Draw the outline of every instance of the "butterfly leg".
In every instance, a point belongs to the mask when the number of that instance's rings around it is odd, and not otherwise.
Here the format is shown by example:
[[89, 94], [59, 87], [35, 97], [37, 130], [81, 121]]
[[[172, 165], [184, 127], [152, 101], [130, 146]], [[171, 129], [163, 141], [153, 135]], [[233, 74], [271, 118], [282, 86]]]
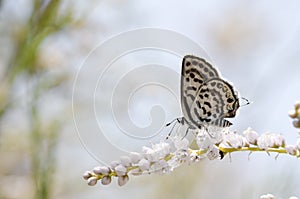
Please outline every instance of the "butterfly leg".
[[186, 130], [186, 131], [183, 137], [181, 138], [183, 139], [187, 136], [189, 129], [191, 129], [189, 126]]
[[182, 118], [177, 118], [173, 120], [165, 125], [165, 126], [169, 126], [170, 125], [174, 122], [177, 121], [179, 123], [183, 122], [182, 121]]
[[[166, 126], [168, 126], [177, 121], [178, 123], [183, 124], [183, 118], [177, 118], [175, 119], [169, 123], [166, 124]], [[177, 123], [175, 123], [171, 129], [171, 130], [168, 134], [166, 138], [167, 139], [170, 137]]]

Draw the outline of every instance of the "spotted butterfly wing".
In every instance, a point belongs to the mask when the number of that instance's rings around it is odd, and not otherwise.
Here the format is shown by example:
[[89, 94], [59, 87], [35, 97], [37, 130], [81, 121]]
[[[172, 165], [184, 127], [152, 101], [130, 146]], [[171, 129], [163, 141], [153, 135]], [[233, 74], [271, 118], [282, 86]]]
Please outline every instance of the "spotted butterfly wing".
[[220, 78], [216, 69], [212, 65], [201, 58], [190, 55], [184, 57], [182, 64], [181, 91], [181, 104], [185, 122], [189, 124], [190, 128], [201, 128], [201, 126], [207, 124], [222, 127], [230, 126], [232, 124], [223, 118], [234, 117], [239, 106], [238, 98], [230, 84]]

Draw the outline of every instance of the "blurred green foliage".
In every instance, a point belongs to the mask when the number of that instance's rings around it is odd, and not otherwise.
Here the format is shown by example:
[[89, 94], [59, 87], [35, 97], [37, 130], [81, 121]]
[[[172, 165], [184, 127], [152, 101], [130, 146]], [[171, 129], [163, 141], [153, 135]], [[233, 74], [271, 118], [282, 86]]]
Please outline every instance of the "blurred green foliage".
[[[2, 91], [0, 94], [0, 122], [2, 123], [4, 116], [18, 103], [13, 100], [15, 89], [19, 84], [28, 84], [31, 88], [27, 93], [29, 101], [26, 106], [27, 119], [29, 122], [29, 129], [30, 131], [28, 140], [30, 148], [27, 155], [30, 159], [31, 175], [32, 181], [34, 185], [34, 198], [41, 199], [51, 198], [51, 192], [53, 181], [53, 174], [55, 170], [55, 151], [58, 139], [58, 136], [62, 126], [61, 121], [57, 120], [50, 121], [46, 124], [46, 128], [42, 125], [41, 116], [39, 109], [39, 101], [43, 95], [62, 84], [65, 80], [58, 76], [51, 76], [51, 78], [44, 78], [47, 73], [47, 68], [39, 66], [37, 62], [41, 45], [46, 38], [61, 31], [72, 22], [72, 15], [71, 10], [62, 13], [60, 9], [62, 2], [61, 0], [51, 0], [47, 1], [41, 0], [33, 0], [31, 14], [27, 21], [23, 26], [18, 28], [18, 32], [13, 38], [13, 51], [8, 63], [1, 77]], [[5, 194], [0, 191], [0, 197], [6, 198]], [[0, 131], [0, 140], [2, 135], [2, 128]], [[20, 78], [24, 79], [20, 82]], [[23, 196], [25, 198], [31, 196]], [[1, 46], [3, 49], [5, 46]]]

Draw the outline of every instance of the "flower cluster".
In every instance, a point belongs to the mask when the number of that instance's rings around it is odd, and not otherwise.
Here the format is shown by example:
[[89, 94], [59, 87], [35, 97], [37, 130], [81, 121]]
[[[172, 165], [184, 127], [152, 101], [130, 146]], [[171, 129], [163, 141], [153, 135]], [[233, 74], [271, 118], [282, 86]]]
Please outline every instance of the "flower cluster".
[[165, 142], [161, 142], [158, 144], [154, 144], [151, 148], [144, 146], [142, 152], [143, 153], [132, 152], [127, 156], [122, 156], [119, 161], [112, 161], [109, 166], [104, 166], [96, 167], [91, 171], [86, 171], [82, 177], [92, 186], [96, 184], [99, 179], [103, 185], [107, 185], [111, 183], [113, 177], [117, 177], [119, 186], [125, 185], [129, 179], [128, 174], [136, 175], [156, 173], [163, 174], [168, 173], [181, 164], [188, 161], [192, 162], [198, 160], [198, 154], [191, 154], [188, 148], [189, 143], [187, 139], [183, 139], [178, 137], [174, 137], [170, 143]]
[[[260, 196], [260, 199], [275, 199], [275, 196], [272, 194], [267, 194]], [[298, 199], [298, 197], [292, 196], [290, 197], [288, 198], [290, 199]]]
[[259, 151], [274, 152], [280, 154], [288, 154], [294, 156], [298, 158], [300, 157], [300, 139], [298, 139], [296, 145], [286, 145], [285, 139], [282, 134], [278, 134], [267, 132], [261, 135], [254, 131], [250, 128], [249, 128], [243, 132], [243, 135], [237, 134], [233, 131], [223, 135], [223, 140], [218, 146], [219, 150], [223, 152], [224, 154], [232, 152], [243, 151], [257, 152]]
[[[125, 185], [129, 179], [129, 174], [136, 175], [156, 173], [163, 174], [169, 173], [175, 168], [184, 163], [192, 163], [197, 162], [205, 157], [209, 158], [211, 160], [219, 158], [221, 159], [227, 154], [240, 151], [257, 152], [273, 152], [279, 154], [288, 154], [300, 158], [300, 137], [295, 145], [287, 145], [283, 135], [267, 132], [260, 135], [250, 128], [246, 129], [242, 134], [230, 131], [228, 128], [224, 128], [212, 126], [207, 126], [196, 130], [195, 135], [195, 142], [198, 146], [198, 149], [191, 149], [190, 147], [191, 143], [184, 137], [180, 136], [168, 137], [171, 139], [166, 139], [157, 144], [154, 144], [150, 147], [144, 146], [141, 153], [136, 152], [132, 152], [127, 156], [122, 156], [120, 160], [111, 162], [109, 166], [102, 166], [96, 167], [92, 170], [84, 173], [83, 177], [91, 186], [95, 185], [99, 180], [103, 185], [107, 185], [111, 183], [113, 177], [118, 178], [118, 184], [121, 186]], [[299, 129], [300, 125], [300, 103], [296, 103], [295, 109], [288, 114], [294, 119], [294, 126]], [[261, 196], [261, 198], [272, 198], [271, 194]]]

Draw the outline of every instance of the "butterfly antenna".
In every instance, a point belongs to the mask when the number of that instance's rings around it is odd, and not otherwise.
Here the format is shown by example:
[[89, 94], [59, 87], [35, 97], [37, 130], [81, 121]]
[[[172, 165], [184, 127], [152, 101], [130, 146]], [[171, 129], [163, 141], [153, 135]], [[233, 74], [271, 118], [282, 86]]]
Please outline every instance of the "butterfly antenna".
[[180, 118], [177, 118], [173, 120], [165, 125], [166, 127], [170, 125], [176, 121], [179, 123], [180, 123], [180, 119], [179, 121]]
[[[166, 124], [166, 126], [168, 126], [177, 121], [179, 123], [181, 123], [181, 120], [179, 120], [183, 118], [177, 118], [171, 121], [171, 122]], [[170, 137], [177, 123], [175, 123], [172, 127], [170, 132], [168, 134], [166, 138], [166, 140]]]
[[246, 98], [242, 97], [241, 99], [245, 101], [247, 103], [240, 105], [242, 106], [246, 106], [252, 103], [253, 102], [251, 102]]

